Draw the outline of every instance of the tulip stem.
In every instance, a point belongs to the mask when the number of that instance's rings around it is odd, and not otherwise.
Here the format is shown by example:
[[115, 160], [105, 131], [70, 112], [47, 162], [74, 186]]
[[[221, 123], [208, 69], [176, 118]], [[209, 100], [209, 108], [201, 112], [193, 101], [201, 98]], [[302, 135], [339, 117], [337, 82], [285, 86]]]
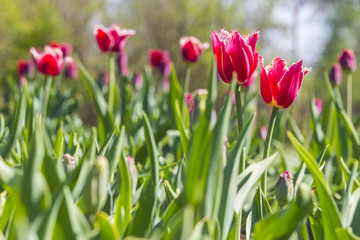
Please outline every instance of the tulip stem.
[[43, 95], [42, 107], [42, 111], [41, 111], [43, 119], [45, 120], [47, 112], [48, 101], [49, 97], [50, 90], [53, 78], [52, 80], [51, 77], [47, 77], [46, 79], [45, 77], [45, 83]]
[[108, 98], [108, 112], [111, 113], [113, 112], [114, 100], [115, 81], [115, 62], [114, 55], [110, 54], [109, 54], [109, 60], [108, 64], [109, 70], [109, 79]]
[[[273, 132], [277, 116], [278, 108], [274, 107], [272, 111], [272, 112], [269, 124], [266, 138], [265, 143], [264, 151], [263, 155], [263, 159], [267, 158], [270, 154], [270, 149]], [[261, 179], [261, 187], [263, 191], [265, 196], [266, 196], [266, 187], [267, 173], [267, 169], [266, 169]]]
[[185, 77], [184, 82], [183, 97], [182, 114], [183, 119], [184, 119], [186, 106], [186, 102], [185, 95], [189, 90], [189, 85], [190, 79], [191, 69], [189, 64], [186, 64]]
[[349, 71], [349, 73], [347, 73], [347, 113], [350, 119], [351, 119], [352, 115], [352, 75]]
[[241, 85], [235, 89], [235, 91], [236, 107], [237, 113], [237, 117], [238, 127], [239, 133], [240, 133], [243, 126], [244, 121], [243, 112], [241, 100]]

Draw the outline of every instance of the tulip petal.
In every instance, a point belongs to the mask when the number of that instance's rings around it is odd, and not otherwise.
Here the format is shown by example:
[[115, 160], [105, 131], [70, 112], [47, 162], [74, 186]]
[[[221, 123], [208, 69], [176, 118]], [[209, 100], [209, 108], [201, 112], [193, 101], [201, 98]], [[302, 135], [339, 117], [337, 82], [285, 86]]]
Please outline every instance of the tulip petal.
[[226, 53], [225, 48], [224, 40], [220, 40], [218, 34], [214, 31], [212, 31], [212, 41], [214, 54], [216, 58], [216, 62], [219, 75], [224, 82], [229, 83], [231, 82], [232, 76], [234, 69], [234, 68], [230, 59], [229, 55]]
[[271, 87], [266, 71], [263, 66], [263, 59], [261, 55], [259, 56], [260, 60], [260, 88], [262, 97], [265, 103], [270, 104], [272, 103], [272, 92]]
[[97, 25], [94, 28], [94, 34], [99, 47], [101, 51], [106, 52], [111, 48], [113, 47], [114, 43], [114, 38], [110, 32], [105, 28], [101, 26]]
[[296, 97], [298, 93], [301, 86], [304, 73], [302, 69], [302, 60], [294, 64], [293, 64], [285, 74], [278, 84], [279, 94], [276, 98], [276, 101], [278, 106], [283, 108], [287, 108], [292, 104]]
[[185, 43], [182, 48], [182, 53], [183, 59], [187, 61], [194, 62], [199, 58], [201, 51], [200, 46], [195, 44], [191, 41], [189, 41]]
[[247, 54], [247, 47], [244, 40], [237, 31], [233, 32], [232, 36], [229, 42], [227, 43], [226, 48], [226, 52], [229, 56], [233, 65], [234, 68], [237, 74], [237, 78], [238, 82], [242, 83], [246, 81], [248, 77], [248, 74], [250, 71], [251, 64], [249, 58]]
[[58, 62], [55, 57], [50, 54], [46, 54], [41, 58], [37, 64], [37, 69], [38, 67], [39, 72], [52, 76], [59, 74], [60, 70], [58, 63]]
[[257, 32], [253, 31], [253, 34], [251, 36], [250, 35], [248, 39], [249, 45], [250, 45], [253, 52], [253, 54], [255, 54], [255, 50], [257, 41], [259, 37], [259, 32]]

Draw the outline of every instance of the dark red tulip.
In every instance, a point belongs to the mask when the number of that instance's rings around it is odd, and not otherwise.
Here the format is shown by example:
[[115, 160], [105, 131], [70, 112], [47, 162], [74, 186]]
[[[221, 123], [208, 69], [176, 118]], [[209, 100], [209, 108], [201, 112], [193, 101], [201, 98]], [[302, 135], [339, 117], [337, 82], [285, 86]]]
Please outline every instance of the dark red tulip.
[[343, 70], [347, 71], [351, 71], [351, 72], [355, 71], [357, 66], [354, 51], [350, 49], [344, 49], [342, 53], [340, 54], [339, 58], [339, 62]]
[[40, 72], [47, 75], [54, 76], [58, 75], [62, 70], [64, 66], [65, 62], [63, 56], [63, 54], [60, 48], [51, 47], [49, 46], [45, 46], [44, 51], [38, 50], [34, 48], [31, 48], [30, 51], [36, 63], [36, 66], [39, 72]]
[[338, 86], [341, 84], [342, 78], [342, 72], [341, 65], [338, 63], [334, 63], [331, 68], [329, 74], [329, 79], [332, 84]]
[[268, 104], [273, 107], [282, 108], [288, 108], [292, 104], [296, 97], [300, 89], [304, 75], [311, 69], [306, 68], [302, 68], [302, 60], [294, 64], [289, 68], [287, 68], [287, 64], [285, 60], [280, 57], [277, 57], [273, 60], [271, 65], [268, 65], [265, 69], [263, 66], [263, 61], [260, 55], [261, 62], [260, 63], [261, 68], [260, 77], [260, 82], [261, 94], [264, 101]]
[[99, 47], [101, 51], [106, 52], [110, 51], [115, 52], [121, 52], [124, 48], [127, 38], [135, 34], [135, 31], [131, 29], [122, 29], [118, 26], [114, 24], [109, 27], [109, 29], [103, 26], [99, 25], [95, 25], [94, 30], [94, 34]]
[[151, 66], [155, 68], [158, 68], [161, 74], [163, 75], [164, 79], [169, 77], [171, 72], [171, 62], [172, 64], [170, 57], [169, 52], [165, 50], [156, 49], [152, 49], [150, 50], [149, 51], [149, 61]]
[[23, 75], [26, 76], [32, 76], [34, 73], [34, 62], [31, 60], [25, 60], [21, 59], [17, 61], [18, 71], [19, 76]]
[[201, 54], [205, 49], [209, 48], [209, 44], [207, 42], [201, 43], [200, 40], [193, 36], [185, 36], [180, 39], [180, 43], [182, 54], [183, 60], [189, 62], [196, 62], [199, 58]]
[[212, 35], [213, 51], [216, 59], [217, 67], [219, 75], [224, 82], [229, 83], [231, 82], [232, 77], [234, 70], [237, 74], [237, 80], [238, 84], [242, 84], [251, 77], [255, 70], [257, 66], [258, 62], [258, 54], [255, 49], [256, 45], [259, 35], [259, 33], [254, 31], [252, 35], [248, 36], [244, 36], [240, 35], [238, 31], [233, 31], [231, 34], [224, 30], [219, 33], [212, 31]]

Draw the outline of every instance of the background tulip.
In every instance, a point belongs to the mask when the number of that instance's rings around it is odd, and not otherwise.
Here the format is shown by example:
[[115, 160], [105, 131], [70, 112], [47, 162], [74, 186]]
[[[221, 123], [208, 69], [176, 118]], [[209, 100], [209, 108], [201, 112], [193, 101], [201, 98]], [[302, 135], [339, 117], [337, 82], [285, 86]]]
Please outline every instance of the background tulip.
[[121, 75], [123, 76], [127, 76], [129, 72], [128, 65], [128, 57], [126, 51], [121, 51], [123, 52], [119, 53], [116, 59], [116, 64], [118, 68]]
[[357, 66], [356, 62], [355, 55], [352, 49], [344, 49], [342, 53], [340, 54], [339, 58], [339, 62], [343, 70], [347, 71], [351, 71], [352, 72], [356, 70], [356, 66]]
[[126, 41], [128, 37], [134, 35], [135, 31], [131, 29], [121, 29], [118, 25], [114, 24], [109, 27], [109, 29], [103, 26], [99, 25], [95, 25], [94, 30], [94, 34], [99, 47], [101, 51], [106, 52], [110, 51], [115, 52], [121, 52], [125, 46]]
[[192, 62], [196, 62], [200, 56], [203, 51], [208, 48], [209, 48], [209, 44], [207, 42], [201, 43], [199, 39], [193, 36], [185, 36], [180, 39], [180, 43], [182, 55], [184, 61]]
[[318, 114], [321, 114], [322, 110], [322, 100], [318, 98], [315, 98], [314, 101]]
[[76, 63], [74, 62], [72, 58], [70, 58], [69, 62], [66, 64], [65, 69], [65, 77], [69, 79], [76, 80], [78, 77], [78, 67]]
[[306, 68], [302, 68], [302, 60], [294, 64], [289, 68], [287, 68], [287, 64], [285, 60], [280, 57], [273, 58], [272, 64], [267, 66], [265, 69], [263, 66], [263, 61], [260, 55], [261, 61], [260, 86], [261, 90], [261, 94], [264, 101], [268, 104], [273, 107], [280, 108], [288, 108], [292, 104], [296, 97], [300, 89], [304, 75], [311, 69]]
[[329, 74], [329, 79], [332, 84], [338, 86], [341, 84], [342, 78], [342, 72], [341, 65], [338, 63], [334, 63], [331, 68]]

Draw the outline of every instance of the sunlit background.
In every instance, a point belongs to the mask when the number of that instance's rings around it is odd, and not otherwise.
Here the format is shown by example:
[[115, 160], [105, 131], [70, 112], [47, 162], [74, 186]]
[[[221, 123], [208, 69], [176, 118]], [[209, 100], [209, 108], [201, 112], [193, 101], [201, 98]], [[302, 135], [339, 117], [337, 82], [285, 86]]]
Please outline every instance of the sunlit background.
[[[94, 76], [100, 71], [106, 68], [106, 57], [96, 46], [92, 31], [95, 24], [101, 24], [108, 26], [115, 23], [122, 27], [136, 30], [136, 35], [128, 39], [126, 47], [129, 57], [129, 67], [131, 71], [142, 71], [148, 62], [148, 49], [153, 48], [168, 49], [179, 75], [179, 79], [183, 79], [185, 64], [180, 57], [179, 38], [186, 35], [193, 35], [204, 41], [211, 43], [210, 31], [224, 29], [229, 30], [236, 29], [244, 35], [256, 30], [260, 31], [260, 38], [257, 50], [264, 58], [265, 66], [276, 56], [283, 56], [289, 64], [302, 59], [305, 66], [312, 68], [312, 72], [306, 76], [299, 95], [292, 107], [294, 112], [298, 114], [300, 123], [309, 105], [308, 96], [312, 94], [320, 98], [325, 96], [324, 73], [328, 71], [332, 63], [337, 61], [339, 52], [344, 48], [352, 48], [359, 59], [360, 19], [360, 0], [316, 0], [195, 0], [103, 0], [0, 0], [1, 11], [0, 22], [0, 75], [3, 93], [5, 93], [9, 81], [16, 81], [16, 60], [20, 58], [30, 58], [29, 50], [32, 46], [41, 47], [53, 41], [72, 43], [75, 52]], [[211, 48], [201, 56], [200, 61], [193, 65], [190, 90], [206, 86], [207, 77], [212, 56]], [[68, 82], [78, 89], [84, 100], [82, 116], [91, 118], [94, 110], [85, 107], [90, 100], [82, 80], [78, 78], [77, 82]], [[359, 75], [357, 70], [353, 79], [354, 117], [360, 112]], [[226, 87], [220, 80], [219, 95], [224, 94]], [[262, 102], [259, 98], [258, 102], [261, 107]], [[340, 89], [345, 90], [345, 83]]]

